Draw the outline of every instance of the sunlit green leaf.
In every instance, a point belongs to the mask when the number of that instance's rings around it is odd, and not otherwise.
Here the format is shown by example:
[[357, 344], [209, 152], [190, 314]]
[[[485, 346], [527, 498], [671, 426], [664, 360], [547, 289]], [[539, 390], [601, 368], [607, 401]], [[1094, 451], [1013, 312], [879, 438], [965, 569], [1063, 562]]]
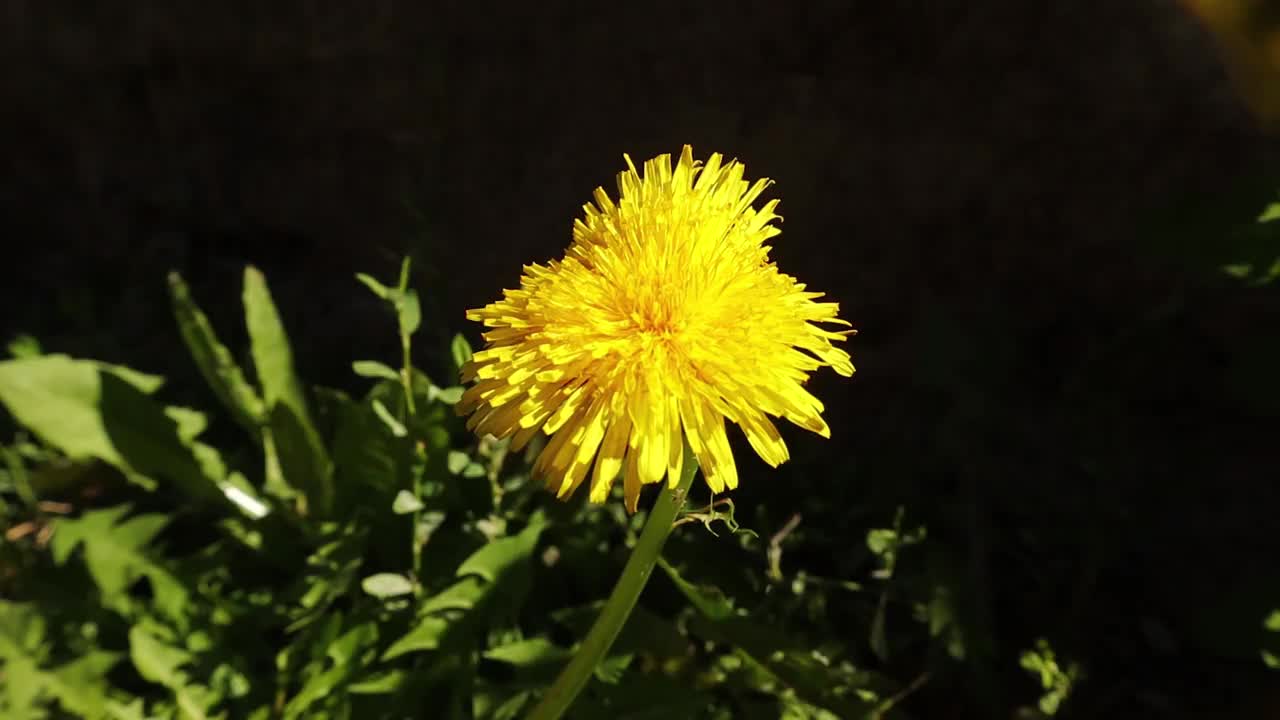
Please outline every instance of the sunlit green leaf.
[[164, 408], [165, 415], [175, 423], [178, 436], [183, 442], [188, 443], [192, 441], [207, 429], [208, 423], [207, 415], [188, 408], [173, 406]]
[[33, 336], [26, 334], [22, 334], [15, 337], [7, 344], [6, 348], [10, 356], [15, 359], [20, 359], [40, 356], [43, 352], [40, 342]]
[[460, 371], [463, 366], [472, 359], [473, 353], [471, 346], [464, 336], [460, 333], [454, 336], [450, 345], [450, 354], [453, 365], [454, 371]]
[[281, 468], [286, 482], [305, 493], [309, 512], [325, 518], [331, 513], [334, 493], [331, 462], [310, 417], [302, 385], [295, 371], [292, 348], [262, 273], [252, 267], [246, 267], [244, 275], [244, 307], [252, 354]]
[[331, 667], [311, 677], [285, 707], [283, 713], [284, 718], [314, 717], [313, 705], [321, 702], [361, 670], [364, 664], [357, 659], [376, 644], [378, 636], [377, 625], [366, 621], [340, 635], [327, 649], [327, 654], [332, 662]]
[[47, 664], [48, 650], [44, 634], [46, 627], [36, 606], [0, 601], [0, 708], [15, 718], [47, 718], [47, 703], [57, 701], [64, 710], [86, 718], [105, 718], [103, 707], [106, 702], [107, 674], [120, 658], [118, 653], [90, 650], [71, 661], [56, 666]]
[[233, 418], [250, 433], [256, 442], [259, 436], [258, 428], [265, 423], [265, 407], [256, 390], [250, 385], [228, 349], [220, 342], [207, 318], [193, 300], [185, 283], [176, 272], [169, 275], [170, 297], [181, 335], [198, 368], [215, 395], [231, 413]]
[[394, 573], [380, 573], [366, 577], [362, 582], [362, 587], [366, 593], [379, 598], [395, 597], [412, 593], [414, 589], [413, 583], [409, 579], [402, 575]]
[[395, 514], [407, 514], [419, 511], [425, 507], [421, 501], [410, 492], [406, 490], [401, 490], [397, 494], [393, 502], [392, 509]]
[[463, 562], [457, 570], [457, 576], [475, 575], [489, 582], [497, 582], [501, 577], [519, 567], [527, 565], [530, 556], [544, 527], [543, 523], [534, 521], [530, 523], [525, 529], [515, 536], [496, 540], [486, 545]]
[[366, 526], [354, 522], [340, 527], [332, 526], [327, 528], [322, 543], [306, 560], [303, 573], [297, 578], [294, 592], [298, 595], [297, 606], [290, 612], [295, 619], [288, 629], [293, 631], [308, 625], [324, 617], [332, 604], [345, 595], [351, 587], [364, 560], [369, 530]]
[[1269, 631], [1274, 632], [1280, 632], [1280, 610], [1273, 610], [1264, 621], [1264, 628]]
[[74, 459], [96, 458], [118, 467], [123, 471], [173, 480], [198, 499], [223, 499], [216, 482], [206, 476], [179, 434], [177, 425], [166, 415], [164, 409], [131, 384], [89, 362], [77, 361], [61, 355], [46, 355], [33, 358], [0, 362], [0, 404], [4, 405], [18, 422]]
[[192, 662], [192, 654], [183, 649], [161, 641], [141, 626], [135, 625], [129, 630], [130, 657], [135, 667], [144, 679], [169, 687], [180, 687], [186, 683], [187, 677], [179, 668]]
[[86, 566], [100, 591], [107, 598], [121, 594], [139, 577], [145, 576], [151, 583], [157, 607], [163, 608], [171, 618], [180, 619], [190, 599], [187, 590], [170, 572], [153, 561], [147, 551], [148, 546], [170, 521], [168, 516], [156, 514], [138, 515], [125, 519], [131, 509], [126, 505], [85, 512], [80, 518], [63, 518], [55, 522], [55, 530], [50, 547], [55, 563], [65, 564], [75, 549], [83, 545]]
[[408, 337], [417, 331], [421, 323], [421, 313], [419, 299], [415, 290], [409, 289], [400, 292], [395, 298], [394, 302], [397, 313], [398, 321], [402, 337]]
[[437, 616], [424, 617], [417, 622], [411, 631], [392, 644], [382, 655], [382, 660], [387, 661], [411, 652], [417, 652], [437, 649], [451, 626], [451, 621]]
[[145, 394], [149, 395], [153, 394], [163, 386], [165, 381], [163, 377], [143, 372], [121, 365], [91, 360], [84, 362], [89, 362], [103, 371], [110, 373], [123, 380]]
[[382, 694], [396, 692], [410, 676], [408, 672], [398, 669], [391, 669], [372, 673], [364, 678], [351, 683], [346, 689], [350, 692], [356, 694]]
[[568, 649], [558, 646], [544, 638], [539, 637], [518, 641], [495, 647], [484, 653], [484, 657], [520, 667], [548, 664], [557, 664], [565, 662], [572, 654]]
[[387, 299], [393, 290], [383, 285], [378, 281], [369, 275], [364, 273], [357, 273], [355, 277], [376, 295], [383, 299]]
[[465, 392], [465, 388], [461, 386], [453, 386], [445, 388], [432, 388], [431, 399], [438, 401], [447, 405], [454, 405], [460, 401]]
[[353, 362], [352, 367], [355, 374], [362, 377], [386, 379], [397, 382], [401, 379], [399, 372], [381, 362], [365, 360]]
[[450, 473], [456, 475], [461, 474], [463, 471], [471, 462], [470, 456], [465, 452], [454, 450], [450, 450], [447, 457], [447, 466]]
[[488, 594], [491, 584], [475, 577], [465, 577], [426, 599], [418, 611], [423, 614], [427, 614], [450, 610], [470, 610]]
[[371, 402], [371, 406], [375, 414], [378, 418], [391, 432], [394, 437], [402, 438], [408, 435], [408, 429], [398, 420], [391, 413], [380, 399], [375, 398]]

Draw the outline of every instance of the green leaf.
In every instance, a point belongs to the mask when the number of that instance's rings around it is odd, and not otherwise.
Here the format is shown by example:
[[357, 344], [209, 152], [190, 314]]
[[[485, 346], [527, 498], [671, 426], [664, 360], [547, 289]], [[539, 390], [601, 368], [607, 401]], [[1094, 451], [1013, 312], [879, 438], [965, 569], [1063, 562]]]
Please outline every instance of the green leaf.
[[379, 599], [400, 596], [413, 593], [414, 588], [413, 583], [403, 575], [394, 573], [379, 573], [366, 577], [362, 582], [362, 589], [367, 593]]
[[471, 459], [467, 453], [455, 450], [449, 450], [447, 457], [447, 467], [450, 473], [454, 475], [461, 474], [466, 467], [471, 463]]
[[135, 667], [144, 679], [171, 688], [180, 688], [186, 684], [188, 678], [179, 668], [192, 662], [194, 656], [184, 649], [167, 644], [154, 636], [140, 625], [135, 625], [129, 630], [130, 657]]
[[326, 655], [338, 666], [348, 666], [354, 663], [357, 657], [363, 650], [376, 644], [379, 636], [377, 625], [372, 622], [362, 622], [349, 629], [337, 638], [326, 650]]
[[372, 400], [382, 397], [390, 397], [403, 390], [389, 380], [376, 385], [362, 402], [344, 401], [338, 408], [333, 454], [336, 484], [348, 497], [367, 498], [371, 488], [379, 492], [379, 497], [409, 485], [410, 446], [406, 441], [393, 435], [372, 409]]
[[685, 580], [674, 567], [663, 558], [659, 557], [658, 564], [681, 592], [699, 612], [712, 620], [722, 620], [734, 614], [734, 603], [716, 586], [697, 586]]
[[134, 698], [131, 703], [125, 704], [116, 700], [108, 700], [105, 707], [107, 716], [113, 720], [148, 720], [148, 716], [145, 710], [145, 701], [141, 698]]
[[534, 696], [532, 691], [526, 690], [514, 693], [504, 692], [505, 687], [482, 688], [474, 696], [474, 715], [477, 720], [517, 720], [527, 715], [525, 711], [526, 707]]
[[460, 386], [452, 386], [445, 388], [432, 388], [431, 398], [447, 405], [453, 405], [460, 401], [465, 392], [465, 388]]
[[347, 688], [348, 692], [355, 694], [386, 694], [396, 692], [411, 677], [408, 672], [398, 669], [392, 669], [373, 673], [358, 681], [350, 683]]
[[465, 560], [455, 572], [458, 577], [475, 575], [491, 583], [495, 583], [518, 569], [527, 569], [527, 563], [545, 526], [536, 516], [525, 529], [515, 536], [499, 539], [489, 543]]
[[292, 501], [298, 497], [299, 491], [292, 487], [285, 478], [275, 440], [269, 424], [262, 428], [261, 436], [264, 459], [264, 492], [286, 502]]
[[60, 518], [54, 522], [54, 532], [50, 546], [54, 562], [59, 565], [65, 564], [74, 550], [83, 544], [85, 562], [91, 576], [106, 601], [124, 593], [135, 580], [145, 576], [151, 583], [155, 605], [173, 619], [180, 620], [189, 601], [189, 594], [183, 585], [170, 573], [151, 559], [146, 550], [152, 541], [170, 521], [168, 516], [157, 514], [137, 515], [124, 520], [130, 509], [128, 504], [86, 512], [79, 518]]
[[545, 638], [537, 637], [513, 642], [495, 647], [484, 653], [485, 658], [520, 667], [527, 667], [547, 664], [560, 665], [572, 656], [572, 652], [551, 642]]
[[387, 379], [396, 382], [400, 382], [400, 375], [397, 371], [381, 362], [365, 360], [353, 362], [352, 367], [355, 374], [362, 377]]
[[46, 640], [47, 624], [37, 607], [32, 604], [11, 602], [0, 598], [0, 658], [28, 657], [39, 661], [43, 660], [47, 653]]
[[466, 611], [474, 608], [486, 598], [492, 585], [475, 577], [467, 577], [458, 581], [436, 594], [426, 599], [419, 608], [419, 614], [428, 614], [449, 611]]
[[170, 297], [181, 335], [199, 370], [219, 401], [231, 412], [233, 418], [246, 429], [255, 441], [259, 441], [259, 427], [265, 423], [266, 413], [264, 403], [250, 384], [226, 347], [220, 342], [207, 318], [193, 300], [185, 283], [176, 272], [169, 275]]
[[385, 286], [371, 276], [364, 273], [357, 273], [355, 277], [381, 299], [387, 299], [392, 292], [392, 289]]
[[326, 525], [322, 544], [307, 558], [303, 575], [295, 582], [296, 606], [290, 614], [296, 619], [287, 627], [290, 632], [303, 627], [325, 616], [334, 602], [346, 595], [364, 559], [369, 529], [363, 524], [353, 521], [345, 526]]
[[408, 289], [399, 292], [394, 299], [394, 304], [397, 314], [398, 322], [402, 338], [409, 338], [421, 325], [421, 314], [419, 298], [415, 290]]
[[401, 490], [397, 494], [393, 502], [392, 509], [394, 513], [399, 515], [412, 513], [423, 509], [425, 506], [420, 500], [407, 490]]
[[1280, 632], [1280, 610], [1273, 610], [1264, 621], [1264, 628], [1269, 631], [1274, 632]]
[[473, 352], [471, 346], [463, 334], [460, 333], [455, 335], [450, 344], [450, 352], [451, 358], [455, 372], [460, 372], [463, 367], [473, 358]]
[[91, 363], [100, 369], [110, 373], [123, 380], [145, 394], [152, 395], [164, 385], [165, 379], [157, 375], [141, 372], [125, 366], [97, 361], [85, 361]]
[[43, 353], [41, 346], [37, 338], [27, 334], [21, 334], [12, 339], [7, 345], [7, 350], [11, 357], [15, 359], [20, 359], [39, 356]]
[[250, 266], [245, 268], [243, 301], [247, 326], [251, 343], [251, 351], [266, 406], [270, 408], [281, 403], [291, 408], [300, 416], [307, 417], [307, 409], [301, 383], [295, 373], [292, 349], [264, 276], [255, 268]]
[[170, 406], [163, 409], [165, 415], [174, 422], [179, 439], [185, 443], [190, 443], [207, 429], [208, 423], [207, 417], [203, 413], [184, 407]]
[[73, 459], [97, 458], [127, 473], [169, 478], [197, 499], [225, 501], [216, 478], [206, 477], [190, 448], [185, 445], [174, 421], [166, 416], [164, 409], [132, 384], [90, 362], [74, 360], [62, 355], [45, 356], [0, 362], [0, 401], [18, 422]]
[[305, 495], [309, 513], [326, 518], [332, 511], [334, 492], [331, 463], [309, 414], [301, 383], [296, 374], [291, 346], [262, 273], [252, 267], [246, 267], [244, 275], [244, 306], [254, 362], [268, 414], [271, 431], [280, 468], [286, 481]]
[[330, 668], [312, 676], [283, 709], [283, 718], [324, 716], [328, 713], [309, 712], [316, 704], [335, 694], [338, 689], [346, 685], [350, 678], [362, 670], [366, 663], [363, 656], [378, 640], [377, 626], [370, 621], [355, 626], [344, 633], [328, 646], [326, 654], [333, 664]]
[[884, 555], [890, 548], [894, 546], [897, 536], [895, 531], [887, 529], [872, 529], [867, 533], [866, 543], [869, 549], [877, 555]]
[[88, 718], [105, 718], [107, 674], [120, 658], [120, 654], [91, 650], [70, 662], [54, 667], [45, 666], [48, 654], [44, 634], [46, 628], [43, 618], [35, 606], [0, 601], [0, 666], [3, 670], [0, 686], [0, 706], [15, 718], [48, 718], [43, 705], [55, 699], [64, 711]]
[[332, 511], [334, 497], [333, 468], [318, 434], [310, 423], [296, 413], [295, 409], [283, 403], [275, 403], [270, 414], [271, 435], [277, 459], [284, 478], [290, 486], [299, 489], [307, 499], [307, 507], [310, 514], [326, 518]]
[[542, 516], [535, 516], [534, 520], [518, 535], [490, 542], [466, 559], [455, 572], [459, 580], [441, 592], [423, 601], [418, 610], [419, 618], [413, 628], [384, 652], [383, 659], [388, 660], [407, 653], [437, 649], [444, 645], [449, 634], [466, 623], [475, 620], [478, 614], [500, 614], [518, 605], [527, 589], [530, 569], [528, 562], [544, 526]]
[[803, 701], [831, 712], [842, 718], [874, 718], [888, 710], [893, 701], [880, 701], [875, 698], [891, 698], [897, 690], [896, 684], [883, 676], [855, 667], [847, 662], [836, 662], [807, 646], [798, 638], [781, 628], [738, 615], [715, 621], [696, 614], [689, 622], [689, 633], [736, 648], [741, 659], [768, 679], [768, 683], [760, 688], [773, 693], [792, 692]]
[[121, 660], [121, 654], [98, 650], [91, 650], [77, 658], [62, 665], [46, 669], [36, 669], [28, 683], [34, 681], [40, 689], [57, 699], [65, 710], [84, 718], [102, 718], [107, 698], [106, 692], [108, 687], [107, 673]]
[[1148, 233], [1145, 242], [1160, 255], [1187, 265], [1192, 269], [1203, 272], [1222, 273], [1253, 286], [1267, 285], [1280, 278], [1280, 217], [1273, 183], [1266, 187], [1251, 183], [1249, 187], [1238, 187], [1215, 198], [1205, 197], [1191, 198]]
[[401, 438], [406, 437], [408, 433], [407, 428], [399, 421], [394, 417], [381, 400], [374, 398], [371, 403], [371, 407], [378, 418], [391, 432], [394, 437]]
[[429, 616], [419, 620], [411, 631], [396, 641], [382, 654], [381, 659], [387, 661], [411, 652], [416, 652], [432, 650], [439, 648], [442, 640], [448, 632], [452, 624], [451, 620], [435, 616]]
[[615, 652], [602, 659], [594, 671], [594, 677], [602, 683], [613, 685], [619, 683], [627, 670], [635, 659], [635, 655], [630, 653], [620, 654]]

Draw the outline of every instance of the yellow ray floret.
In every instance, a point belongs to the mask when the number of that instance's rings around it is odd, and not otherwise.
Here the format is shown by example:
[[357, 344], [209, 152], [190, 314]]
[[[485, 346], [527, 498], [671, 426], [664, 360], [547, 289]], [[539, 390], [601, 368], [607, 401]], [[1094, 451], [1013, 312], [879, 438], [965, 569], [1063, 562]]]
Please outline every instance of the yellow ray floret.
[[510, 438], [518, 450], [540, 431], [550, 437], [533, 468], [563, 498], [589, 478], [589, 500], [604, 502], [617, 475], [623, 474], [627, 510], [635, 511], [642, 485], [679, 479], [686, 440], [713, 492], [736, 488], [738, 476], [724, 421], [737, 423], [758, 455], [772, 467], [788, 460], [788, 450], [771, 418], [781, 418], [827, 437], [822, 403], [803, 388], [810, 373], [826, 365], [845, 377], [855, 372], [847, 352], [832, 345], [854, 331], [826, 329], [820, 324], [849, 325], [837, 317], [838, 307], [775, 268], [765, 241], [778, 234], [775, 199], [755, 208], [753, 204], [770, 182], [743, 180], [744, 166], [714, 153], [704, 164], [694, 161], [687, 145], [673, 169], [670, 154], [651, 159], [640, 173], [627, 156], [616, 203], [600, 188], [573, 227], [573, 241], [562, 260], [526, 266], [520, 289], [506, 291], [502, 300], [466, 314], [469, 320], [484, 322], [486, 346], [463, 369], [463, 381], [473, 382], [456, 408], [475, 432]]

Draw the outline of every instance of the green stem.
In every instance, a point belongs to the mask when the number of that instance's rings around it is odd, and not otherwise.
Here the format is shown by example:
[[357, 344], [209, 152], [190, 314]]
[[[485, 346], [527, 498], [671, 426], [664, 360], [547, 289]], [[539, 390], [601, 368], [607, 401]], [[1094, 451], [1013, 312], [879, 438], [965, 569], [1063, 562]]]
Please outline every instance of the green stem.
[[588, 683], [594, 672], [626, 622], [650, 576], [681, 509], [697, 469], [696, 460], [686, 444], [681, 476], [675, 489], [665, 485], [650, 513], [641, 535], [632, 551], [623, 571], [604, 607], [574, 656], [529, 716], [527, 720], [558, 720]]

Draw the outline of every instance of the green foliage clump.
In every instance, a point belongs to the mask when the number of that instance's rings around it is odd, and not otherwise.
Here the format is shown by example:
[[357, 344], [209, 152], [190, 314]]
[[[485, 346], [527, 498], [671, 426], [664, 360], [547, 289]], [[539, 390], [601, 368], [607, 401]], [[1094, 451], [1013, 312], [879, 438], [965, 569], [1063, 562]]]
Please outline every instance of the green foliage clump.
[[[510, 453], [505, 443], [465, 433], [451, 409], [463, 389], [434, 382], [410, 362], [421, 315], [406, 267], [394, 287], [360, 275], [396, 319], [402, 352], [398, 368], [367, 358], [352, 363], [362, 394], [310, 387], [298, 376], [292, 348], [263, 275], [251, 267], [244, 274], [243, 301], [251, 367], [241, 367], [176, 274], [168, 280], [173, 309], [186, 348], [221, 407], [218, 414], [164, 403], [162, 378], [123, 367], [44, 352], [30, 337], [10, 345], [12, 359], [0, 362], [0, 402], [12, 423], [13, 441], [3, 447], [0, 488], [6, 537], [0, 557], [0, 711], [5, 718], [406, 718], [519, 718], [555, 676], [592, 620], [643, 518], [625, 516], [618, 501], [602, 507], [556, 502], [529, 482], [527, 457]], [[782, 573], [782, 533], [765, 542], [734, 521], [732, 503], [721, 500], [685, 520], [722, 521], [729, 534], [674, 546], [659, 576], [571, 715], [577, 718], [892, 718], [905, 691], [885, 673], [869, 669], [890, 646], [881, 623], [870, 655], [859, 638], [820, 637], [811, 621], [827, 597], [855, 597], [862, 585]], [[887, 589], [901, 554], [924, 535], [901, 529], [901, 517], [893, 529], [873, 532], [871, 549], [885, 562], [876, 614], [882, 621], [892, 595]], [[442, 354], [454, 376], [472, 351], [461, 335]]]

